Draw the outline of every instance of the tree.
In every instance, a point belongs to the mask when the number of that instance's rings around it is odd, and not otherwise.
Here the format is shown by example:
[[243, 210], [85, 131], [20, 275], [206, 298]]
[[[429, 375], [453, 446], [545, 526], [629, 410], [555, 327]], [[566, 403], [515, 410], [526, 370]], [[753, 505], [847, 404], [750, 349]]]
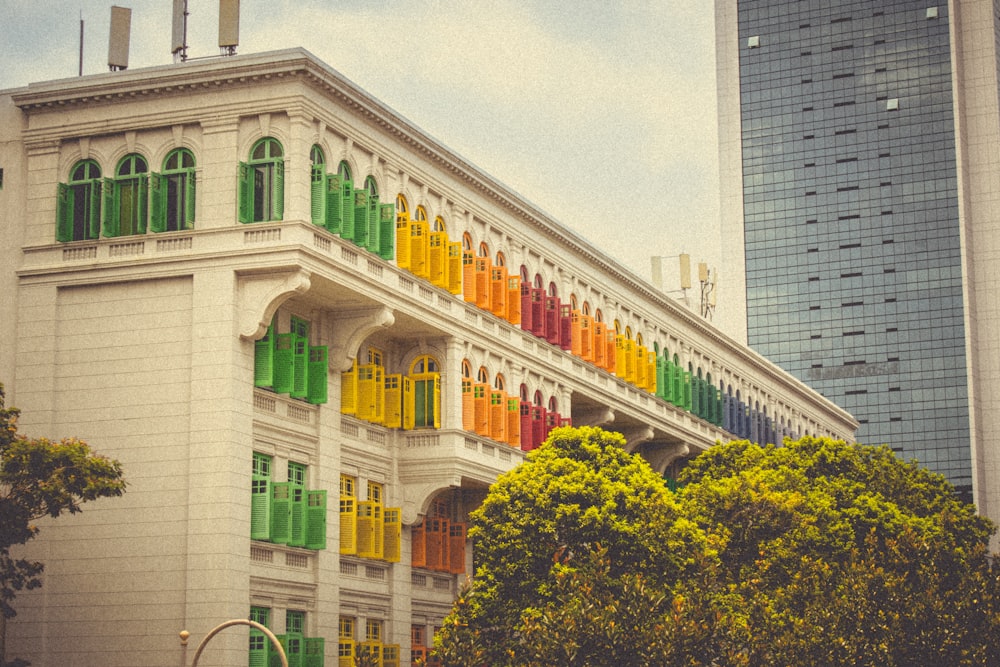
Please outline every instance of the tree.
[[718, 593], [711, 583], [713, 551], [703, 532], [678, 515], [678, 506], [665, 481], [638, 456], [625, 453], [623, 437], [594, 428], [563, 428], [554, 430], [545, 445], [531, 453], [524, 464], [502, 476], [491, 488], [482, 506], [472, 513], [470, 535], [476, 543], [477, 574], [470, 587], [462, 593], [436, 639], [436, 654], [445, 665], [513, 665], [536, 664], [585, 665], [712, 664], [712, 639], [725, 624], [716, 604], [701, 604]]
[[116, 461], [94, 454], [85, 442], [71, 437], [55, 442], [43, 438], [31, 439], [18, 433], [16, 423], [19, 412], [16, 408], [6, 408], [3, 387], [0, 383], [0, 665], [4, 659], [4, 621], [17, 615], [11, 604], [19, 591], [41, 586], [40, 576], [44, 568], [43, 563], [12, 557], [11, 549], [32, 539], [40, 530], [34, 522], [45, 516], [54, 518], [65, 512], [73, 514], [81, 511], [81, 503], [103, 497], [115, 497], [123, 494], [126, 486], [120, 464]]
[[727, 640], [731, 650], [746, 656], [749, 665], [881, 665], [891, 667], [929, 665], [997, 665], [1000, 630], [996, 591], [997, 569], [991, 570], [985, 547], [994, 527], [970, 505], [962, 502], [943, 477], [899, 460], [889, 449], [808, 437], [779, 446], [761, 446], [743, 441], [716, 446], [695, 459], [680, 477], [688, 484], [678, 496], [684, 513], [717, 542], [722, 574], [739, 599], [744, 624], [736, 624]]

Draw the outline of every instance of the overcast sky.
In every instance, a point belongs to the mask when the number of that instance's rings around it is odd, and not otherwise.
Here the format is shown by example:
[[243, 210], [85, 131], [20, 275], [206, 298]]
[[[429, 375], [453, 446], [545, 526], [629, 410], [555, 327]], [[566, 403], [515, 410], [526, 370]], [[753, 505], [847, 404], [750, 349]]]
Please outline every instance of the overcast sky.
[[[718, 192], [713, 10], [708, 0], [488, 0], [395, 1], [335, 0], [241, 0], [240, 55], [301, 46], [477, 166], [514, 189], [643, 278], [650, 279], [650, 257], [690, 253], [693, 260], [719, 265]], [[171, 0], [0, 0], [0, 89], [78, 75], [80, 19], [85, 20], [83, 74], [106, 72], [111, 4], [132, 8], [130, 69], [170, 63]], [[189, 57], [218, 55], [218, 0], [189, 0]]]

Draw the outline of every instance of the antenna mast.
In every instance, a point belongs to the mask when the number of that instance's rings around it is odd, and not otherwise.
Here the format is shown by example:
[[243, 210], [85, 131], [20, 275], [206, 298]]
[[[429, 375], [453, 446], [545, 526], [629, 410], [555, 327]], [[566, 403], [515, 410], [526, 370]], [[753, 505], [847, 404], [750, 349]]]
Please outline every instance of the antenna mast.
[[172, 44], [172, 52], [175, 62], [186, 62], [187, 58], [187, 30], [188, 4], [187, 0], [173, 0]]

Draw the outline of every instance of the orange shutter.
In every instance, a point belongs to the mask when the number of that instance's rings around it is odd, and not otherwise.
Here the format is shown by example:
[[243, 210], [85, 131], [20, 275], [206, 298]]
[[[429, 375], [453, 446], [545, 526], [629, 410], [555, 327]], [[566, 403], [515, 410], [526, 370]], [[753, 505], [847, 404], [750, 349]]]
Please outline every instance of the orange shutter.
[[489, 396], [490, 390], [489, 385], [482, 383], [477, 383], [473, 385], [474, 398], [475, 432], [484, 436], [489, 436]]
[[489, 427], [490, 437], [494, 440], [500, 442], [506, 442], [506, 396], [505, 392], [493, 389], [490, 393], [489, 422]]
[[609, 327], [605, 333], [605, 338], [604, 342], [605, 348], [605, 368], [612, 373], [617, 373], [617, 354], [616, 350], [617, 344], [615, 331]]
[[411, 565], [414, 567], [424, 567], [426, 564], [426, 541], [425, 528], [426, 520], [420, 524], [415, 526], [411, 530]]
[[592, 356], [594, 362], [598, 367], [606, 369], [606, 359], [605, 332], [605, 327], [604, 323], [595, 321], [593, 324], [593, 343], [594, 347]]
[[507, 310], [506, 319], [513, 324], [518, 325], [521, 323], [521, 311], [522, 306], [520, 276], [508, 276], [507, 283]]
[[491, 298], [489, 307], [492, 313], [502, 318], [506, 318], [507, 312], [507, 271], [505, 266], [492, 266], [490, 270], [490, 288]]
[[453, 574], [462, 574], [465, 570], [466, 534], [466, 524], [462, 523], [452, 523], [449, 527], [449, 571]]
[[571, 314], [571, 324], [570, 347], [571, 353], [579, 357], [583, 357], [582, 353], [583, 349], [582, 334], [583, 316], [579, 310], [573, 310]]
[[462, 417], [463, 429], [467, 431], [475, 431], [475, 405], [473, 387], [473, 381], [469, 378], [463, 378], [462, 383]]
[[471, 251], [463, 250], [462, 263], [463, 297], [465, 301], [472, 303], [476, 303], [477, 299], [477, 286], [475, 278], [475, 259]]
[[479, 307], [485, 310], [489, 310], [491, 303], [490, 282], [489, 284], [491, 263], [488, 257], [476, 257], [474, 266], [476, 286], [476, 299], [475, 304]]
[[521, 442], [520, 435], [520, 426], [521, 422], [520, 407], [520, 400], [515, 397], [507, 397], [507, 410], [506, 414], [507, 422], [507, 443], [515, 447], [520, 447]]

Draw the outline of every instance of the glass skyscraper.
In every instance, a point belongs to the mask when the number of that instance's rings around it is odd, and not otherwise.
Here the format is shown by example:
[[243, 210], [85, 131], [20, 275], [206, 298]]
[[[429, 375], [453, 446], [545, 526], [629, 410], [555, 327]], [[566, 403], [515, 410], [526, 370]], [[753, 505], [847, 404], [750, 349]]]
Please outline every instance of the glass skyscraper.
[[998, 14], [991, 0], [937, 2], [930, 0], [716, 0], [725, 259], [746, 268], [726, 297], [746, 304], [731, 332], [859, 418], [858, 442], [886, 445], [944, 475], [984, 512], [997, 518], [998, 483], [995, 391], [1000, 380], [1000, 192], [1000, 111], [998, 107]]

